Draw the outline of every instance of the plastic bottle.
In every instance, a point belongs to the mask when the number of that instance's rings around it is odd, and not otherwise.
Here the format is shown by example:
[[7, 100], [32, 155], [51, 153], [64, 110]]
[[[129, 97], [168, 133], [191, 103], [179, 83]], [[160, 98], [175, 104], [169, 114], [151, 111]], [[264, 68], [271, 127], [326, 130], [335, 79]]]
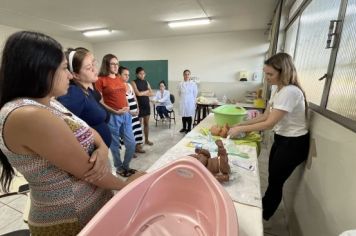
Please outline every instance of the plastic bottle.
[[227, 99], [226, 95], [223, 95], [222, 99], [222, 103], [226, 104], [227, 100]]

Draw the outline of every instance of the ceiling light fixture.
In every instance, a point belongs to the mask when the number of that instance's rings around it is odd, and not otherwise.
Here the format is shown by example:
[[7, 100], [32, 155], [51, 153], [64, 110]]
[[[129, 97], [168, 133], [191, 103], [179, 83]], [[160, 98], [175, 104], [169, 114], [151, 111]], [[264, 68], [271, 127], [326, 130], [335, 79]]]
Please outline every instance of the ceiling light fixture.
[[180, 27], [193, 26], [200, 25], [204, 25], [212, 23], [210, 18], [195, 18], [197, 19], [181, 20], [168, 22], [169, 27], [173, 28]]
[[84, 36], [89, 37], [102, 36], [111, 34], [112, 31], [108, 29], [104, 28], [106, 29], [97, 29], [84, 31], [82, 32]]

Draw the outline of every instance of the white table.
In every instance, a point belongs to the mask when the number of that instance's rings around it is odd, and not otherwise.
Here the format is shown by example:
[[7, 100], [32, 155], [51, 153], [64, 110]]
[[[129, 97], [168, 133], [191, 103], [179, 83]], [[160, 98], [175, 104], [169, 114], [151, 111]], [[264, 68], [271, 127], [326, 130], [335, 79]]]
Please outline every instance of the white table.
[[[236, 201], [233, 199], [237, 199], [242, 196], [233, 196], [229, 193], [233, 200], [236, 210], [238, 218], [239, 228], [239, 236], [262, 236], [263, 234], [262, 211], [261, 207], [258, 207]], [[174, 146], [170, 149], [155, 162], [147, 171], [149, 172], [157, 169], [171, 162], [189, 154], [194, 154], [194, 149], [187, 146], [187, 145], [192, 139], [190, 138], [200, 133], [201, 128], [211, 127], [214, 123], [214, 119], [213, 114], [210, 114], [184, 138]], [[252, 148], [251, 146], [242, 145], [238, 147], [241, 148], [250, 155], [249, 161], [256, 163], [255, 170], [253, 175], [247, 172], [239, 171], [240, 175], [239, 178], [244, 179], [243, 173], [249, 174], [248, 179], [246, 175], [246, 181], [253, 181], [253, 193], [255, 197], [254, 201], [254, 205], [262, 205], [261, 201], [260, 184], [256, 148]], [[246, 203], [246, 199], [241, 199], [244, 200]], [[239, 179], [235, 180], [239, 182]]]

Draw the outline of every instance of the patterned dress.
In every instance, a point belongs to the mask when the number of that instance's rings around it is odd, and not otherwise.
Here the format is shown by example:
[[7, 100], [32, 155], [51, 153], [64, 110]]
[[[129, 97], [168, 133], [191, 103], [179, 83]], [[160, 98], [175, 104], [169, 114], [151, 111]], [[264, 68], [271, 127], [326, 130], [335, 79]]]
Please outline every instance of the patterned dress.
[[[137, 144], [143, 144], [143, 137], [141, 124], [138, 116], [132, 116], [132, 128], [134, 135], [136, 143]], [[128, 91], [127, 89], [126, 97], [128, 101], [130, 111], [132, 112], [136, 112], [138, 107], [135, 97], [134, 91], [131, 85], [130, 84], [126, 84], [128, 85], [130, 89]]]
[[[138, 116], [133, 116], [132, 114], [132, 128], [135, 139], [136, 144], [143, 144], [143, 138], [142, 127]], [[128, 82], [127, 84], [128, 88], [126, 92], [126, 96], [128, 103], [128, 107], [129, 105], [130, 112], [137, 112], [138, 108], [138, 105], [135, 99], [135, 96], [134, 91], [132, 87]], [[121, 145], [124, 145], [123, 139], [121, 137], [120, 140]]]
[[[102, 189], [85, 181], [81, 180], [66, 172], [58, 168], [45, 159], [38, 155], [24, 155], [14, 153], [7, 149], [2, 134], [0, 137], [0, 147], [2, 151], [8, 159], [12, 166], [22, 173], [29, 184], [31, 192], [30, 193], [31, 205], [28, 224], [32, 235], [76, 235], [100, 209], [112, 196], [112, 191]], [[46, 109], [59, 118], [65, 121], [85, 151], [90, 155], [94, 150], [94, 137], [88, 125], [71, 113], [57, 101], [51, 101], [50, 107], [41, 104], [29, 99], [18, 99], [13, 101], [6, 103], [0, 111], [0, 132], [3, 133], [3, 129], [6, 119], [11, 112], [20, 107], [27, 106], [35, 106]], [[67, 156], [62, 158], [76, 158]]]

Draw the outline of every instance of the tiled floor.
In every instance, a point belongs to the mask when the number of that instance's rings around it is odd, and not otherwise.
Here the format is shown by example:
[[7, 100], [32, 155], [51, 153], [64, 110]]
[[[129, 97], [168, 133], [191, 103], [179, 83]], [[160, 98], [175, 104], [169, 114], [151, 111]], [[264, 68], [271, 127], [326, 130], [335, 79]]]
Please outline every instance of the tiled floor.
[[[159, 123], [157, 128], [151, 120], [150, 133], [150, 140], [155, 144], [152, 146], [144, 146], [145, 154], [138, 154], [138, 158], [133, 159], [131, 163], [131, 167], [137, 169], [145, 171], [147, 169], [163, 154], [171, 147], [177, 143], [184, 135], [178, 132], [182, 126], [179, 117], [177, 120], [177, 125], [173, 125], [169, 130], [168, 124], [163, 123]], [[14, 196], [0, 198], [0, 235], [6, 233], [21, 229], [25, 229], [28, 228], [23, 219], [23, 212], [28, 197], [24, 195], [16, 195]], [[276, 213], [264, 227], [265, 236], [289, 236], [289, 234], [285, 218], [284, 210], [282, 204]], [[261, 184], [262, 194], [265, 191], [267, 184], [268, 149], [265, 147], [261, 149], [261, 154], [259, 158], [259, 165], [261, 177]], [[16, 182], [16, 186], [23, 184], [23, 178], [17, 178]]]
[[23, 212], [27, 200], [27, 196], [25, 195], [12, 195], [14, 196], [3, 197], [5, 198], [0, 198], [1, 203], [0, 204], [0, 234], [2, 234], [22, 229], [27, 229], [28, 227], [26, 223], [24, 223], [23, 218]]

